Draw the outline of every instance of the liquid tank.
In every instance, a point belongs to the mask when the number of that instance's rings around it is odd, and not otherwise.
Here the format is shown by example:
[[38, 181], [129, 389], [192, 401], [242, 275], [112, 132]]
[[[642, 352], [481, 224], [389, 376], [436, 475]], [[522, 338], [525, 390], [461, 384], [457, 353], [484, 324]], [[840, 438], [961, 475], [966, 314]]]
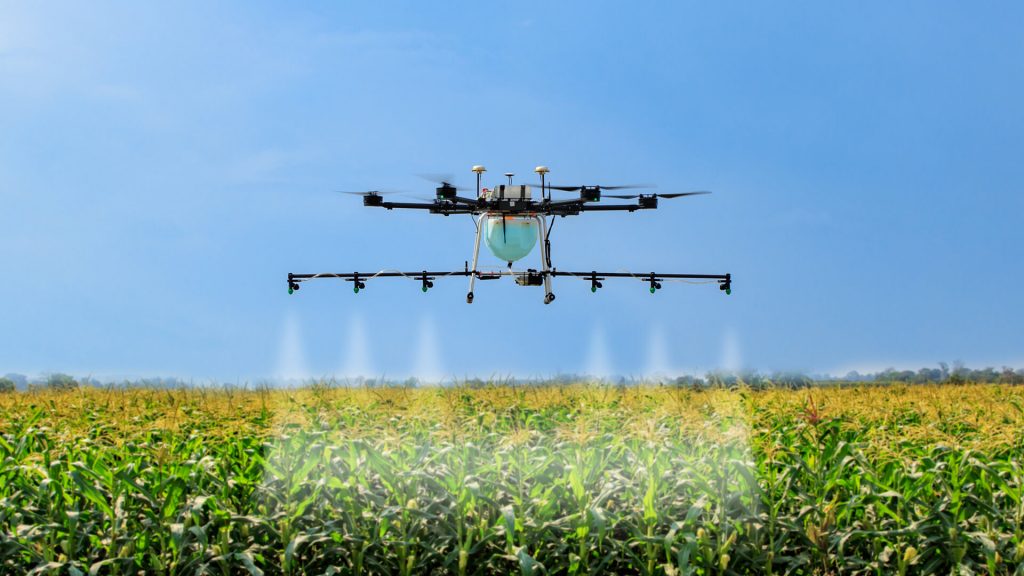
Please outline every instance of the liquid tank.
[[487, 246], [496, 257], [506, 262], [513, 262], [527, 256], [536, 244], [538, 237], [538, 223], [533, 217], [511, 216], [505, 216], [503, 225], [502, 216], [488, 216], [483, 224], [487, 227], [484, 232]]

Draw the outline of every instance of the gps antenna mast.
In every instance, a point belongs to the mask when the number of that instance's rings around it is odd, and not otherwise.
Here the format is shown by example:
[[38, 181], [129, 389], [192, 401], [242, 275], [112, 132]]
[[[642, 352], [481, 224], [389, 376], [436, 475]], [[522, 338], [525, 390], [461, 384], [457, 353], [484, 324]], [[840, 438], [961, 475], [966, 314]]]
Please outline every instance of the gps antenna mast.
[[545, 193], [546, 188], [545, 183], [545, 176], [549, 171], [548, 167], [544, 166], [537, 166], [534, 171], [539, 175], [541, 180], [542, 194], [542, 199], [550, 199]]
[[481, 181], [482, 173], [486, 172], [486, 168], [482, 165], [474, 165], [471, 169], [472, 172], [476, 173], [477, 187], [477, 197], [480, 198], [481, 186]]

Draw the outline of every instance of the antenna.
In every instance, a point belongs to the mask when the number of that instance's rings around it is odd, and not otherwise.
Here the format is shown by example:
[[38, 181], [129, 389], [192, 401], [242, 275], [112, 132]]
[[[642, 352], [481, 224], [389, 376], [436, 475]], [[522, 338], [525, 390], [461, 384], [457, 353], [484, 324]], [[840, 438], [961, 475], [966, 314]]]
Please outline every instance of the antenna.
[[544, 166], [538, 166], [533, 170], [539, 175], [541, 179], [542, 195], [542, 199], [549, 199], [545, 194], [545, 176], [549, 171], [548, 167]]
[[504, 175], [508, 178], [509, 182], [509, 186], [513, 185], [512, 184], [512, 179], [514, 175], [513, 173], [509, 172], [505, 173]]
[[477, 197], [480, 198], [481, 185], [481, 181], [482, 173], [486, 172], [486, 168], [482, 165], [474, 165], [471, 169], [472, 172], [476, 173], [477, 187]]

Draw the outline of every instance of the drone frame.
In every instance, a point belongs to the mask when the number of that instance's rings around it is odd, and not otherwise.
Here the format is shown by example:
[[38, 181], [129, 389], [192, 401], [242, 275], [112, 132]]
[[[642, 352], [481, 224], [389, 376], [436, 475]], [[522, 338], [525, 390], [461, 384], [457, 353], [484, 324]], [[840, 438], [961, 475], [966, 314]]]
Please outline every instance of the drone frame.
[[[635, 211], [658, 208], [658, 197], [670, 198], [707, 193], [693, 192], [669, 194], [640, 194], [633, 196], [612, 196], [618, 198], [636, 198], [636, 203], [598, 205], [602, 189], [628, 188], [632, 186], [606, 186], [550, 187], [545, 184], [546, 167], [540, 166], [535, 171], [541, 176], [541, 199], [524, 198], [484, 197], [480, 195], [481, 176], [485, 169], [481, 166], [473, 166], [477, 178], [477, 199], [458, 196], [458, 188], [445, 181], [436, 189], [436, 198], [431, 202], [387, 202], [378, 191], [362, 193], [364, 206], [381, 208], [422, 210], [441, 215], [466, 214], [473, 216], [476, 229], [471, 268], [467, 260], [464, 270], [406, 272], [385, 270], [374, 273], [354, 272], [348, 273], [288, 274], [289, 295], [299, 289], [301, 283], [320, 278], [332, 278], [352, 282], [355, 294], [366, 287], [366, 281], [378, 278], [403, 277], [420, 281], [423, 293], [433, 287], [433, 281], [440, 277], [460, 276], [469, 278], [469, 288], [466, 298], [467, 303], [473, 303], [475, 280], [489, 280], [511, 275], [522, 286], [544, 286], [544, 303], [549, 304], [556, 298], [551, 288], [552, 278], [559, 276], [577, 277], [591, 282], [591, 289], [593, 293], [603, 286], [602, 281], [609, 278], [635, 278], [648, 283], [652, 294], [662, 287], [662, 280], [717, 282], [720, 290], [731, 295], [731, 274], [699, 274], [611, 272], [586, 272], [560, 271], [550, 265], [550, 228], [545, 217], [567, 216], [600, 211]], [[508, 270], [482, 271], [478, 268], [479, 248], [487, 217], [496, 215], [533, 218], [538, 224], [541, 270], [512, 271], [510, 261]], [[579, 191], [578, 199], [551, 200], [551, 189]], [[506, 173], [511, 187], [512, 174]]]

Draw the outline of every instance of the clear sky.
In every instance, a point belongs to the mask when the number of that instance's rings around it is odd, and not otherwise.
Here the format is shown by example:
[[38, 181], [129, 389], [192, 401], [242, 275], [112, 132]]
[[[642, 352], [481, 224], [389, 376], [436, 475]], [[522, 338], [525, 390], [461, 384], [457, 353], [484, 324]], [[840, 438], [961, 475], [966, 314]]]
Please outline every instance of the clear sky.
[[[682, 3], [511, 2], [274, 4], [253, 2], [65, 3], [0, 2], [0, 372], [149, 375], [248, 380], [272, 375], [543, 375], [572, 372], [627, 374], [737, 368], [825, 371], [930, 365], [959, 359], [971, 365], [1024, 365], [1024, 5], [1018, 2]], [[552, 255], [557, 267], [733, 273], [733, 296], [707, 286], [669, 285], [653, 297], [640, 282], [610, 282], [595, 295], [583, 281], [558, 280], [556, 303], [544, 307], [540, 290], [503, 282], [480, 285], [474, 305], [464, 304], [464, 279], [442, 281], [427, 295], [413, 282], [375, 282], [357, 296], [344, 283], [311, 283], [293, 297], [286, 294], [286, 272], [460, 268], [471, 253], [473, 227], [468, 218], [371, 210], [331, 190], [385, 188], [431, 193], [419, 172], [446, 172], [471, 185], [470, 165], [486, 164], [492, 184], [507, 170], [533, 181], [532, 167], [546, 163], [556, 184], [656, 182], [662, 192], [708, 188], [715, 194], [662, 202], [662, 210], [623, 215], [589, 214], [557, 222]]]

